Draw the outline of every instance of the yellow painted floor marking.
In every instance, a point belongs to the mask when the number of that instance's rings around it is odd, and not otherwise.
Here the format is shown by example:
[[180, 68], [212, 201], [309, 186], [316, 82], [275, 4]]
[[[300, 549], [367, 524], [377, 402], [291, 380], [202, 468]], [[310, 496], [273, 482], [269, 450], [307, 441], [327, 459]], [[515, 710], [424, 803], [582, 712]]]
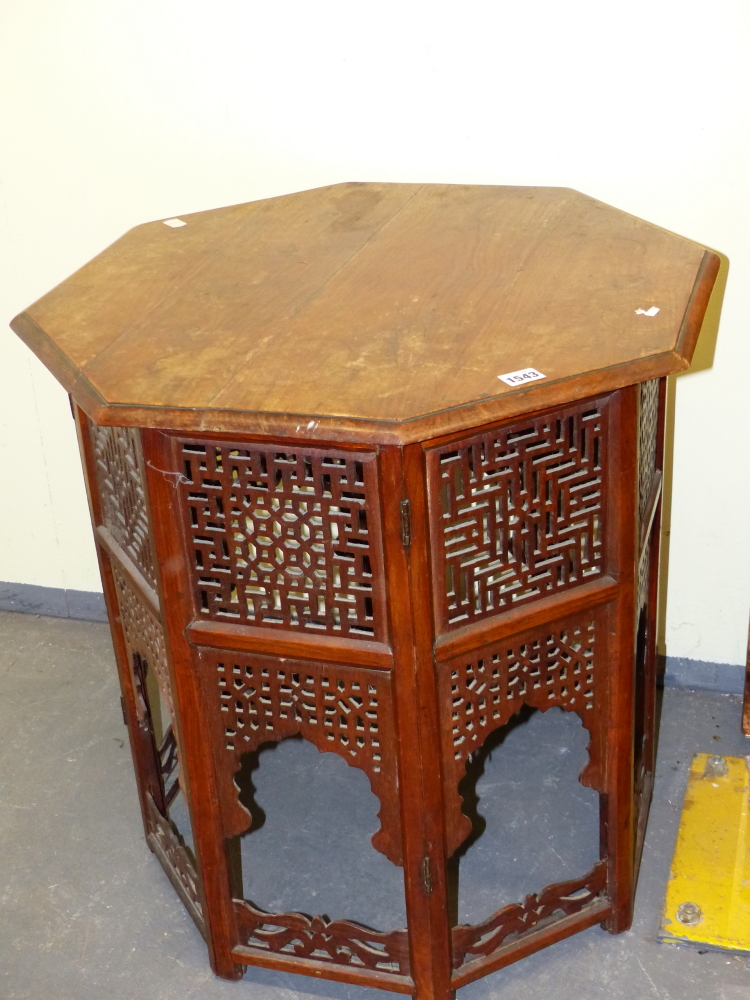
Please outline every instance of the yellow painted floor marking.
[[748, 813], [750, 808], [750, 772], [747, 759], [696, 753], [692, 762], [666, 896], [660, 936], [664, 940], [687, 942], [733, 951], [750, 952], [750, 853]]

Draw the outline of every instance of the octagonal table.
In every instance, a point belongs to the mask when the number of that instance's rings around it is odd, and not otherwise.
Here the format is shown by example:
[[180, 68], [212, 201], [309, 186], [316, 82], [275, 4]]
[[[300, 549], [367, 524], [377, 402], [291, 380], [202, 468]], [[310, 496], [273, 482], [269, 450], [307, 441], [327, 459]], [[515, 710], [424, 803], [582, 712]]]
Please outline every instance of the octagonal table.
[[[595, 922], [616, 933], [628, 927], [653, 773], [655, 653], [665, 376], [688, 366], [720, 262], [704, 248], [568, 189], [438, 185], [344, 184], [138, 226], [14, 320], [13, 328], [65, 386], [73, 400], [147, 839], [206, 940], [213, 970], [230, 980], [255, 964], [441, 999], [460, 986]], [[373, 846], [403, 868], [408, 927], [375, 930], [345, 919], [265, 911], [243, 896], [234, 861], [239, 837], [252, 825], [234, 780], [247, 752], [296, 735], [364, 770], [381, 805]], [[524, 705], [577, 712], [590, 735], [589, 761], [580, 779], [601, 795], [601, 857], [591, 870], [518, 900], [497, 899], [497, 910], [480, 924], [458, 926], [451, 900], [451, 859], [472, 831], [458, 789], [471, 756]], [[169, 817], [180, 788], [190, 808], [194, 853]]]

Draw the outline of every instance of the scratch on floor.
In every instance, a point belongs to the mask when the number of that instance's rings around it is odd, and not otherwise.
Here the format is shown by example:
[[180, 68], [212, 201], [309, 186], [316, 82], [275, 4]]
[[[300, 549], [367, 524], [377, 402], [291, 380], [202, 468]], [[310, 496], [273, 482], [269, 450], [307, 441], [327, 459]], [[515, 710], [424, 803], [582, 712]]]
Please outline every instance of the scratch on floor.
[[[635, 957], [641, 969], [648, 980], [657, 998], [661, 998], [662, 995], [640, 959], [641, 958]], [[664, 1000], [671, 1000], [670, 995], [665, 991], [663, 995]]]

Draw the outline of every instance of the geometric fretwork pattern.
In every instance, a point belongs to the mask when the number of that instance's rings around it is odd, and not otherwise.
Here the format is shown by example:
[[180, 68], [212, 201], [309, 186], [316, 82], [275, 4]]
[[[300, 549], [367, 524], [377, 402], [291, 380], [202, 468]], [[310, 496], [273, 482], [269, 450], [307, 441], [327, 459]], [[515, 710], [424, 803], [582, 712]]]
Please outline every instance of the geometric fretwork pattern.
[[324, 451], [281, 444], [277, 445], [234, 444], [182, 440], [178, 484], [181, 496], [183, 518], [191, 546], [189, 558], [198, 611], [208, 619], [381, 640], [385, 638], [385, 622], [377, 474], [375, 454]]
[[454, 760], [462, 762], [483, 743], [487, 732], [504, 724], [523, 702], [542, 708], [558, 706], [570, 711], [589, 712], [593, 710], [595, 693], [594, 656], [594, 622], [590, 621], [587, 626], [583, 622], [572, 628], [555, 629], [530, 641], [507, 647], [509, 643], [498, 644], [497, 652], [484, 651], [481, 657], [467, 661], [468, 657], [461, 659], [451, 671], [452, 719], [451, 733]]
[[409, 971], [409, 952], [407, 931], [380, 932], [357, 923], [345, 920], [331, 921], [325, 916], [310, 917], [301, 913], [272, 913], [263, 911], [247, 900], [235, 900], [234, 905], [241, 945], [254, 949], [356, 968], [369, 969], [388, 974], [407, 975]]
[[596, 787], [600, 762], [597, 729], [600, 678], [595, 648], [595, 616], [593, 612], [583, 613], [486, 646], [472, 653], [449, 660], [439, 666], [439, 688], [442, 748], [449, 847], [451, 854], [471, 832], [470, 820], [462, 812], [458, 786], [465, 773], [467, 757], [481, 747], [489, 734], [506, 723], [525, 704], [544, 711], [553, 706], [577, 712], [591, 735], [588, 764], [581, 777], [582, 783]]
[[[171, 685], [162, 624], [156, 617], [156, 613], [129, 582], [113, 559], [112, 568], [123, 631], [128, 653], [128, 660], [132, 665], [134, 656], [138, 657], [145, 675], [148, 670], [152, 670], [156, 677], [163, 700], [172, 719], [174, 714]], [[143, 712], [143, 707], [137, 701], [136, 705], [140, 718]]]
[[150, 794], [147, 799], [149, 834], [148, 838], [152, 848], [156, 852], [172, 883], [201, 932], [205, 934], [199, 879], [193, 859], [175, 825], [163, 816], [156, 807]]
[[588, 401], [544, 416], [531, 418], [428, 451], [428, 476], [433, 536], [433, 567], [438, 632], [444, 632], [495, 614], [523, 602], [569, 588], [603, 572], [604, 490], [606, 479], [606, 425], [602, 401]]
[[598, 861], [588, 873], [580, 878], [552, 884], [537, 894], [527, 895], [523, 903], [515, 903], [503, 907], [480, 924], [455, 926], [452, 931], [452, 957], [454, 970], [460, 968], [464, 963], [491, 956], [501, 949], [509, 936], [517, 937], [524, 934], [558, 914], [560, 918], [579, 912], [605, 890], [606, 881], [606, 861]]
[[[126, 646], [127, 660], [133, 683], [139, 733], [149, 733], [154, 769], [161, 787], [162, 799], [158, 808], [150, 792], [146, 793], [146, 822], [149, 842], [190, 914], [201, 931], [205, 933], [198, 876], [193, 858], [170, 815], [170, 807], [180, 789], [181, 780], [179, 751], [174, 730], [174, 709], [163, 627], [150, 603], [143, 599], [113, 559], [111, 563], [120, 617]], [[160, 720], [164, 734], [161, 746], [157, 746], [154, 724], [154, 704], [150, 701], [147, 680], [149, 672], [155, 676], [163, 704], [170, 718]]]
[[315, 745], [320, 752], [337, 752], [348, 764], [364, 770], [380, 803], [381, 829], [371, 838], [374, 846], [396, 864], [402, 864], [397, 789], [394, 722], [390, 672], [381, 670], [247, 654], [205, 649], [200, 652], [202, 680], [206, 699], [212, 711], [212, 742], [226, 815], [226, 837], [244, 833], [250, 826], [250, 816], [238, 802], [233, 780], [242, 755], [270, 742], [277, 742], [298, 734]]
[[649, 534], [639, 559], [637, 583], [637, 593], [636, 614], [640, 613], [641, 609], [647, 604], [649, 593], [649, 586], [651, 567], [651, 537]]
[[99, 426], [89, 421], [93, 446], [96, 473], [103, 524], [134, 563], [152, 588], [157, 589], [146, 504], [141, 471], [142, 459], [139, 430], [131, 428]]
[[638, 453], [639, 523], [642, 524], [647, 512], [647, 505], [652, 489], [654, 478], [658, 470], [657, 463], [657, 448], [659, 401], [659, 378], [639, 383], [638, 390], [639, 409], [638, 420]]

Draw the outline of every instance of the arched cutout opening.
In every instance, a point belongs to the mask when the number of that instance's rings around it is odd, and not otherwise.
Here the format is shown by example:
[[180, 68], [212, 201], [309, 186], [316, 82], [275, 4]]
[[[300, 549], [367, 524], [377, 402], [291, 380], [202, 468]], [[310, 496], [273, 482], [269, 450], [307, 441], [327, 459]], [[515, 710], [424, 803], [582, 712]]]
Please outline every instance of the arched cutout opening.
[[234, 896], [251, 901], [257, 908], [278, 913], [296, 912], [355, 921], [377, 929], [404, 928], [406, 921], [402, 870], [373, 848], [371, 838], [381, 825], [378, 816], [380, 805], [363, 770], [348, 765], [337, 753], [322, 753], [311, 743], [296, 735], [277, 743], [265, 743], [255, 751], [244, 754], [235, 777], [239, 799], [253, 819], [249, 831], [231, 843]]
[[472, 821], [473, 833], [451, 859], [453, 923], [476, 924], [506, 904], [517, 902], [553, 883], [577, 878], [587, 873], [600, 857], [599, 794], [577, 780], [588, 760], [587, 746], [590, 738], [577, 713], [553, 707], [544, 713], [524, 705], [505, 725], [494, 731], [467, 764], [467, 773], [460, 786], [465, 812]]

